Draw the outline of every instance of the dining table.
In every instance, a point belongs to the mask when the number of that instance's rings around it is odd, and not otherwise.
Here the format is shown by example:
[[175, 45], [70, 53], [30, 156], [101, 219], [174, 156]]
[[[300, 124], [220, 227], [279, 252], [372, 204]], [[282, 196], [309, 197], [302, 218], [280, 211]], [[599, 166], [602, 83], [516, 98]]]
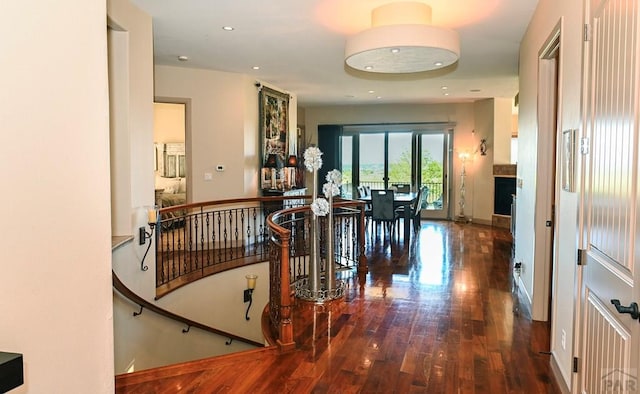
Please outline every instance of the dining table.
[[[412, 211], [411, 207], [415, 202], [418, 196], [417, 192], [402, 193], [396, 192], [394, 194], [394, 209], [399, 207], [403, 207], [404, 214], [403, 218], [404, 226], [404, 239], [405, 245], [409, 244], [412, 231], [411, 223], [412, 215]], [[358, 197], [358, 200], [371, 204], [371, 195], [364, 196]]]

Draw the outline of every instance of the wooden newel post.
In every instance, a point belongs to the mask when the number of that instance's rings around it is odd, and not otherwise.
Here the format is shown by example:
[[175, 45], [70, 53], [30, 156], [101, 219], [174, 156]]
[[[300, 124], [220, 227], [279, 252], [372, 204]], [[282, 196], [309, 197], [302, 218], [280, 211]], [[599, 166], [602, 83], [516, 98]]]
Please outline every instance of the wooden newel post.
[[290, 284], [289, 261], [289, 247], [291, 234], [289, 232], [286, 237], [282, 238], [280, 265], [281, 270], [280, 275], [280, 311], [279, 334], [278, 343], [281, 351], [287, 351], [295, 349], [295, 343], [293, 337], [293, 328], [291, 318], [291, 293]]

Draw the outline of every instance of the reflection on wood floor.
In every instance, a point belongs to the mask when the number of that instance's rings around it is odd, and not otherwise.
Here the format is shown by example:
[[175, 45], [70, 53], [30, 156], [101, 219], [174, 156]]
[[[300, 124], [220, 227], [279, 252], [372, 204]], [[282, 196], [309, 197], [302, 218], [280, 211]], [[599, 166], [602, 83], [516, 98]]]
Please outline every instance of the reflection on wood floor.
[[507, 230], [478, 225], [423, 221], [420, 231], [414, 234], [410, 245], [389, 243], [382, 234], [368, 238], [369, 273], [361, 284], [353, 274], [344, 277], [348, 284], [345, 300], [322, 306], [299, 302], [294, 310], [295, 327], [305, 324], [295, 332], [298, 350], [280, 355], [275, 348], [262, 349], [121, 376], [116, 379], [117, 393], [171, 393], [181, 391], [195, 393], [225, 392], [238, 393], [405, 393], [412, 392], [435, 393], [560, 393], [550, 372], [548, 324], [531, 321], [525, 307], [521, 309], [513, 285], [511, 260], [511, 238]]

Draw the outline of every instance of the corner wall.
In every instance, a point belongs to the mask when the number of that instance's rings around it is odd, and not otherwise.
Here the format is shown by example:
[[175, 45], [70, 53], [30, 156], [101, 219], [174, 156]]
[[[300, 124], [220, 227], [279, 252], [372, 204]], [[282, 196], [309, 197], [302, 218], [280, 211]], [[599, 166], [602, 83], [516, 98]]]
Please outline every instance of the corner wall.
[[112, 297], [111, 292], [111, 231], [109, 179], [109, 112], [107, 73], [106, 6], [105, 1], [61, 0], [53, 2], [4, 2], [0, 14], [0, 70], [0, 112], [4, 148], [0, 163], [4, 170], [5, 193], [0, 194], [0, 204], [6, 208], [3, 212], [4, 231], [0, 241], [3, 256], [0, 264], [3, 280], [0, 289], [0, 315], [4, 318], [0, 328], [0, 350], [24, 354], [24, 384], [11, 393], [114, 393]]
[[[581, 0], [556, 1], [552, 0], [540, 0], [520, 48], [520, 92], [518, 160], [517, 175], [522, 184], [517, 190], [518, 195], [515, 261], [523, 262], [522, 279], [525, 291], [532, 300], [532, 311], [534, 320], [546, 320], [546, 316], [540, 314], [541, 304], [547, 302], [544, 296], [544, 287], [548, 277], [540, 262], [545, 260], [545, 253], [536, 253], [537, 245], [544, 241], [545, 233], [533, 229], [544, 227], [545, 215], [541, 214], [541, 201], [536, 200], [537, 190], [540, 186], [539, 171], [543, 163], [538, 162], [541, 153], [532, 147], [545, 146], [544, 138], [552, 138], [540, 134], [538, 127], [538, 93], [539, 57], [544, 45], [558, 25], [561, 29], [559, 75], [559, 125], [555, 138], [565, 129], [577, 128], [581, 134], [581, 102], [583, 6]], [[551, 350], [567, 386], [571, 388], [573, 347], [575, 331], [574, 321], [576, 296], [573, 289], [577, 279], [576, 262], [576, 249], [578, 234], [578, 194], [567, 192], [556, 186], [555, 251], [555, 262], [551, 292], [553, 299], [551, 311], [552, 330], [551, 335]], [[567, 336], [565, 349], [561, 344], [562, 330]], [[577, 174], [577, 185], [581, 176], [579, 168]]]

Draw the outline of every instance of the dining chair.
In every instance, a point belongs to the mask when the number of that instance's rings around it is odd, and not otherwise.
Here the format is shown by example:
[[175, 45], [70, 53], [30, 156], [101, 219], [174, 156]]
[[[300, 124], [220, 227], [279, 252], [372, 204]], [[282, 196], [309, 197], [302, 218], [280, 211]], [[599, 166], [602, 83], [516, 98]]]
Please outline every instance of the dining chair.
[[371, 193], [372, 217], [372, 221], [376, 223], [376, 234], [377, 232], [377, 225], [381, 224], [390, 231], [390, 235], [393, 235], [393, 231], [396, 223], [399, 218], [398, 212], [394, 208], [394, 190], [372, 190]]
[[[368, 226], [371, 220], [372, 214], [371, 203], [367, 202], [364, 207], [365, 223], [365, 230]], [[357, 187], [358, 195], [359, 198], [363, 198], [367, 197], [367, 192], [364, 186], [361, 185]]]
[[361, 185], [357, 187], [358, 197], [361, 198], [366, 197], [366, 192], [364, 186]]
[[[409, 216], [413, 223], [414, 230], [418, 230], [420, 227], [420, 214], [425, 197], [426, 198], [428, 191], [428, 187], [422, 186], [418, 191], [415, 201], [409, 206], [410, 212]], [[405, 206], [401, 206], [395, 209], [401, 219], [405, 217], [404, 212]]]
[[422, 208], [423, 204], [425, 201], [428, 194], [428, 187], [424, 186], [419, 189], [417, 197], [415, 203], [411, 207], [412, 211], [411, 216], [414, 228], [415, 231], [419, 230], [420, 226], [420, 219], [421, 219], [420, 215]]
[[410, 184], [402, 183], [394, 183], [396, 184], [392, 184], [392, 185], [398, 193], [410, 193], [411, 189], [411, 188]]

